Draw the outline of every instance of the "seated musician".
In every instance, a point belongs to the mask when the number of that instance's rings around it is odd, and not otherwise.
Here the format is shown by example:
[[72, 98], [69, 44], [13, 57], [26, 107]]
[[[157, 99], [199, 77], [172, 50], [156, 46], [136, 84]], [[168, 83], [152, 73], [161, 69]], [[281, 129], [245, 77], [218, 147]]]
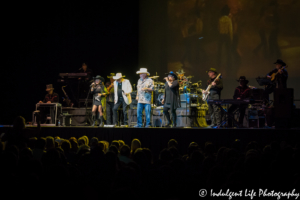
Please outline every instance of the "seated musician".
[[[39, 101], [39, 103], [58, 103], [59, 101], [59, 96], [58, 94], [53, 92], [54, 89], [52, 84], [48, 84], [47, 86], [46, 84], [46, 90], [48, 93], [45, 97], [43, 101]], [[40, 112], [40, 117], [42, 125], [43, 124], [46, 122], [46, 113], [50, 113], [49, 112], [48, 108], [39, 108]], [[52, 117], [50, 118], [52, 118], [54, 114], [54, 109], [50, 114]]]
[[272, 70], [272, 71], [267, 74], [267, 78], [271, 79], [272, 78], [272, 74], [276, 74], [274, 82], [274, 87], [276, 83], [276, 88], [287, 88], [287, 83], [288, 73], [286, 69], [286, 63], [285, 63], [280, 59], [279, 59], [274, 63], [276, 67], [276, 68]]
[[[241, 77], [237, 80], [240, 84], [235, 90], [233, 98], [236, 100], [238, 100], [249, 99], [251, 95], [251, 89], [247, 85], [249, 82], [246, 78], [245, 76], [239, 76]], [[239, 118], [239, 127], [242, 127], [243, 123], [243, 120], [245, 115], [245, 111], [248, 106], [247, 104], [243, 104], [239, 105], [238, 104], [234, 104], [229, 108], [228, 113], [232, 117], [233, 117], [233, 113], [238, 107], [240, 115]], [[228, 126], [231, 127], [232, 125], [232, 121], [229, 117], [228, 124]]]
[[47, 93], [43, 101], [39, 101], [39, 103], [58, 103], [59, 101], [59, 96], [58, 94], [53, 92], [54, 88], [53, 88], [52, 84], [48, 84], [47, 86], [46, 84], [46, 92], [47, 90], [48, 94]]

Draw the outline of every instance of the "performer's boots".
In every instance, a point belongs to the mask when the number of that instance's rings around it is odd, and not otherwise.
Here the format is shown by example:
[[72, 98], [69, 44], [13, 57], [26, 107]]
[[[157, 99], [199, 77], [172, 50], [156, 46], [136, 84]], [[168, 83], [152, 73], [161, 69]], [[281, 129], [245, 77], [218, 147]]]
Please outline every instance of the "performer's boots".
[[92, 115], [92, 118], [93, 122], [91, 126], [95, 126], [96, 119], [96, 115]]
[[103, 116], [100, 116], [99, 119], [100, 120], [99, 127], [104, 127], [104, 121]]

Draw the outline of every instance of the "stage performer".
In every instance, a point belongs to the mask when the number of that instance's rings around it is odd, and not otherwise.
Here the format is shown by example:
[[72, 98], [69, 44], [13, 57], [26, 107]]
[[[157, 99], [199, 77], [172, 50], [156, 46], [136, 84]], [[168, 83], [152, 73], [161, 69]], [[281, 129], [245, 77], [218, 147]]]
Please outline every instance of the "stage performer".
[[[221, 93], [222, 88], [223, 90], [223, 84], [221, 78], [218, 79], [214, 82], [213, 82], [216, 78], [218, 74], [218, 73], [215, 68], [210, 68], [206, 73], [208, 74], [209, 78], [209, 79], [207, 82], [207, 86], [211, 84], [212, 82], [212, 86], [209, 92], [210, 92], [208, 97], [209, 97], [210, 100], [216, 100], [220, 99]], [[220, 125], [221, 121], [221, 112], [217, 105], [213, 104], [209, 104], [209, 111], [211, 118], [211, 123], [210, 127], [214, 128], [219, 125]], [[207, 93], [209, 91], [203, 91], [203, 93]]]
[[163, 113], [164, 113], [168, 121], [168, 124], [164, 127], [170, 127], [171, 125], [171, 121], [170, 117], [169, 110], [171, 110], [172, 116], [172, 127], [176, 127], [176, 109], [180, 107], [180, 103], [179, 86], [177, 75], [173, 72], [172, 71], [168, 73], [168, 77], [163, 78], [166, 80], [165, 87], [165, 91], [164, 98], [162, 101], [162, 102], [164, 105]]
[[138, 80], [137, 89], [137, 93], [136, 100], [138, 101], [137, 110], [137, 125], [133, 127], [142, 127], [142, 113], [143, 109], [145, 109], [146, 121], [146, 126], [144, 127], [148, 128], [151, 127], [150, 117], [151, 111], [151, 106], [152, 92], [154, 88], [154, 83], [152, 79], [148, 77], [150, 74], [147, 70], [146, 68], [140, 68], [140, 70], [136, 72], [136, 73], [140, 75], [140, 79]]
[[[104, 113], [105, 111], [104, 107], [106, 107], [105, 102], [106, 104], [106, 100], [105, 97], [108, 93], [106, 88], [104, 85], [104, 78], [99, 75], [98, 74], [95, 78], [94, 76], [94, 81], [91, 86], [91, 94], [93, 95], [93, 99], [92, 116], [93, 122], [92, 126], [96, 125], [95, 124], [96, 118], [96, 113], [98, 108], [98, 114], [97, 119], [99, 126], [99, 127], [103, 127], [104, 125], [103, 111]], [[100, 120], [100, 124], [99, 122]]]
[[[251, 95], [251, 91], [252, 91], [247, 85], [249, 82], [246, 78], [245, 76], [240, 76], [240, 78], [236, 81], [238, 81], [240, 85], [236, 88], [234, 94], [233, 99], [238, 100], [240, 100], [249, 99]], [[248, 106], [248, 104], [243, 104], [237, 105], [239, 104], [234, 104], [229, 108], [228, 113], [232, 117], [233, 117], [232, 113], [238, 108], [239, 108], [239, 114], [240, 112], [239, 121], [239, 127], [241, 128], [243, 125], [243, 120], [245, 115], [245, 111]], [[228, 121], [228, 126], [231, 127], [232, 125], [232, 121], [230, 117]]]
[[125, 76], [122, 76], [122, 73], [117, 73], [116, 76], [113, 76], [114, 82], [114, 104], [115, 102], [113, 109], [113, 122], [115, 127], [118, 126], [118, 110], [122, 103], [124, 120], [124, 125], [128, 127], [128, 105], [130, 105], [132, 101], [131, 96], [132, 91], [132, 87], [130, 82], [128, 79], [124, 79]]

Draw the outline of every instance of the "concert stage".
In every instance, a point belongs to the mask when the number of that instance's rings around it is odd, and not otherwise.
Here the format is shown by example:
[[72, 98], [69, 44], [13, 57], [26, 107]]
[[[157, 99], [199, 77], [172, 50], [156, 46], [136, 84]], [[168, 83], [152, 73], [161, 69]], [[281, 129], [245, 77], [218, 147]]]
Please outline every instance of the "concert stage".
[[[105, 140], [110, 143], [114, 140], [122, 140], [130, 146], [132, 139], [137, 138], [141, 141], [143, 147], [150, 148], [155, 158], [157, 158], [157, 156], [162, 149], [167, 147], [167, 144], [170, 139], [176, 139], [179, 145], [178, 146], [179, 152], [186, 152], [188, 145], [192, 142], [197, 142], [203, 149], [206, 141], [211, 141], [217, 149], [222, 146], [231, 147], [232, 142], [238, 139], [240, 140], [243, 148], [251, 141], [256, 141], [263, 146], [273, 141], [285, 141], [292, 145], [300, 142], [300, 138], [299, 129], [245, 129], [236, 129], [234, 128], [230, 129], [226, 128], [222, 129], [200, 128], [106, 128], [77, 126], [75, 127], [41, 127], [41, 137], [52, 136], [58, 136], [65, 139], [72, 137], [78, 138], [84, 135], [88, 136], [89, 139], [96, 137], [100, 140]], [[13, 127], [3, 126], [0, 129], [1, 133], [7, 133], [11, 131]], [[36, 127], [26, 127], [32, 129], [36, 129]]]

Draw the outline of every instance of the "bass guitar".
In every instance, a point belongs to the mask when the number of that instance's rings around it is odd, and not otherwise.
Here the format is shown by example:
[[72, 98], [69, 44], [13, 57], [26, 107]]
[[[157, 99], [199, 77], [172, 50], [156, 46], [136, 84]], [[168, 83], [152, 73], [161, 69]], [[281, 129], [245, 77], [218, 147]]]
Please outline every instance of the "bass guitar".
[[210, 93], [210, 90], [212, 86], [212, 83], [216, 82], [216, 81], [221, 75], [221, 73], [219, 74], [218, 75], [211, 84], [210, 83], [205, 91], [208, 93], [203, 93], [202, 91], [202, 100], [205, 101], [206, 101]]

